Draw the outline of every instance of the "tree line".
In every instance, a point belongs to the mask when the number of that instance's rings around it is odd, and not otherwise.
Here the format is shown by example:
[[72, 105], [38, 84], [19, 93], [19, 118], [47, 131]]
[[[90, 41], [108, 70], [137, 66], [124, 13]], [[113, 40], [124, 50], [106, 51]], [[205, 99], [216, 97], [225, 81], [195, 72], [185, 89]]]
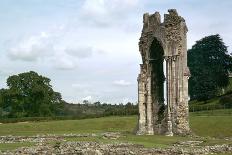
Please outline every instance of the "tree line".
[[91, 116], [98, 116], [121, 115], [128, 115], [137, 114], [137, 105], [130, 102], [126, 104], [113, 104], [101, 103], [100, 101], [92, 103], [86, 100], [85, 99], [81, 105], [80, 103], [74, 104], [68, 103], [63, 100], [61, 94], [58, 92], [54, 91], [50, 83], [51, 81], [50, 79], [39, 74], [33, 71], [22, 73], [16, 75], [10, 76], [7, 80], [7, 89], [0, 89], [0, 118], [11, 118], [34, 117], [43, 117], [66, 116], [70, 116], [77, 117], [81, 118]]

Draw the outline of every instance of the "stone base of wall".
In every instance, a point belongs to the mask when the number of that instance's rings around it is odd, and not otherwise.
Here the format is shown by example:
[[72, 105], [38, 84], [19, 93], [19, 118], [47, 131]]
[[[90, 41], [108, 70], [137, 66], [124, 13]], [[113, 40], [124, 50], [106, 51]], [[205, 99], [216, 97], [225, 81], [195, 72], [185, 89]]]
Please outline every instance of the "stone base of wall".
[[0, 154], [14, 155], [27, 154], [69, 154], [92, 155], [106, 155], [110, 154], [115, 155], [140, 155], [144, 154], [155, 155], [202, 155], [210, 154], [227, 153], [232, 153], [232, 146], [226, 145], [205, 146], [198, 147], [200, 146], [195, 146], [193, 145], [198, 144], [194, 141], [190, 141], [180, 144], [180, 143], [168, 148], [163, 149], [159, 148], [145, 148], [141, 145], [124, 143], [114, 144], [105, 144], [93, 142], [67, 142], [54, 145], [56, 146], [46, 145], [41, 145], [33, 147], [29, 147], [17, 149], [16, 151], [0, 152]]

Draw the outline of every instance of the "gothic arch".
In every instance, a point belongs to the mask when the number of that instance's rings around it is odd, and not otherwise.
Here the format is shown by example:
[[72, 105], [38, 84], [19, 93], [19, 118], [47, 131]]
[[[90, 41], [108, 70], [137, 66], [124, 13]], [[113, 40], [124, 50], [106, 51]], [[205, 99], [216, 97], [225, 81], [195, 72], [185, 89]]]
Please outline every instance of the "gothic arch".
[[[187, 27], [183, 18], [177, 14], [176, 10], [172, 9], [167, 11], [170, 13], [164, 15], [164, 22], [161, 24], [161, 18], [159, 13], [157, 12], [151, 15], [147, 13], [143, 15], [143, 28], [139, 43], [139, 48], [143, 62], [140, 66], [140, 73], [138, 77], [138, 96], [139, 114], [137, 134], [152, 134], [156, 133], [169, 135], [178, 134], [185, 134], [189, 133], [188, 110], [188, 78], [190, 75], [187, 65], [187, 46], [186, 39]], [[162, 103], [162, 98], [166, 97], [167, 106]], [[163, 87], [164, 80], [166, 80], [166, 88]], [[164, 60], [166, 64], [164, 69], [163, 62]], [[166, 94], [164, 94], [164, 89], [166, 89]], [[162, 108], [163, 113], [160, 112]]]

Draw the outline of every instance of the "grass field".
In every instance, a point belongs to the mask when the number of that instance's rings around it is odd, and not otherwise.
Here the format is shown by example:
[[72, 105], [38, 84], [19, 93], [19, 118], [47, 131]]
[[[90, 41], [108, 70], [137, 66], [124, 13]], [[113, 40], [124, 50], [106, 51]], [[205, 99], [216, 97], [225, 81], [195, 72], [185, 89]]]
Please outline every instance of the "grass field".
[[196, 117], [191, 117], [190, 126], [193, 132], [198, 135], [201, 136], [206, 136], [219, 138], [230, 137], [232, 136], [232, 116], [194, 116]]
[[[130, 133], [135, 129], [137, 117], [135, 116], [129, 116], [127, 117], [106, 117], [90, 119], [76, 120], [49, 121], [47, 122], [22, 122], [16, 123], [0, 124], [0, 136], [5, 135], [21, 135], [28, 136], [26, 135], [48, 134], [54, 134], [77, 133], [100, 133], [110, 131], [117, 131]], [[225, 115], [220, 116], [216, 115], [214, 116], [200, 115], [190, 114], [190, 125], [193, 132], [197, 135], [201, 136], [220, 137], [218, 138], [225, 137], [232, 137], [232, 115]]]
[[215, 110], [201, 111], [194, 112], [190, 113], [190, 115], [191, 117], [196, 116], [232, 116], [232, 109], [218, 109], [220, 110]]
[[[116, 132], [121, 132], [124, 136], [116, 140], [108, 140], [97, 137], [72, 138], [66, 139], [69, 141], [98, 141], [106, 143], [119, 142], [129, 142], [143, 145], [147, 147], [166, 147], [176, 142], [181, 141], [189, 140], [191, 137], [181, 137], [179, 136], [169, 137], [157, 135], [151, 136], [137, 136], [132, 133], [136, 125], [137, 117], [135, 116], [130, 116], [126, 117], [107, 117], [91, 119], [75, 120], [52, 121], [44, 122], [24, 122], [16, 123], [0, 124], [0, 136], [7, 135], [20, 135], [25, 136], [43, 134], [49, 134], [88, 133], [94, 133], [99, 134], [105, 132], [111, 131]], [[228, 137], [232, 137], [232, 116], [229, 112], [225, 112], [223, 116], [217, 115], [211, 116], [207, 115], [203, 115], [190, 114], [190, 126], [194, 134], [203, 137], [214, 137], [214, 139], [208, 138], [204, 138], [204, 142], [202, 145], [229, 143], [231, 144], [231, 141], [226, 141], [222, 138]], [[0, 150], [14, 149], [21, 146], [29, 146], [34, 144], [20, 143], [21, 144], [14, 143], [16, 144], [0, 144]], [[218, 111], [218, 113], [222, 113], [222, 111]]]
[[131, 132], [136, 125], [136, 116], [132, 116], [128, 117], [107, 117], [90, 119], [76, 120], [65, 120], [59, 121], [37, 122], [23, 122], [15, 123], [1, 124], [0, 127], [0, 135], [27, 135], [48, 134], [55, 134], [76, 133], [98, 133], [110, 131], [112, 131]]
[[33, 144], [35, 143], [2, 143], [4, 144], [0, 143], [0, 150], [3, 151], [15, 149], [21, 147], [23, 147], [28, 146], [26, 147], [31, 146], [35, 145]]

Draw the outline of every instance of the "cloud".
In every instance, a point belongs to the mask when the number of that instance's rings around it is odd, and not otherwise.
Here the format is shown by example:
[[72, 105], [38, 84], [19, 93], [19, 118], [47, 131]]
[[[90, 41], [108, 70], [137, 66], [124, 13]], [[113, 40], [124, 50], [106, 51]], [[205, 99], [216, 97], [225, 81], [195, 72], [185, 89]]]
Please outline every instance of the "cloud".
[[83, 88], [83, 85], [75, 83], [74, 83], [70, 85], [72, 86], [70, 87], [77, 88]]
[[81, 83], [82, 84], [78, 83], [74, 83], [70, 85], [72, 86], [71, 87], [78, 90], [82, 90], [88, 88], [90, 88], [90, 85], [89, 84], [85, 84]]
[[103, 53], [102, 50], [98, 50], [94, 48], [95, 47], [80, 45], [82, 46], [72, 47], [63, 47], [65, 48], [59, 51], [55, 51], [54, 55], [52, 59], [54, 63], [54, 65], [56, 69], [65, 70], [69, 70], [74, 69], [78, 66], [78, 62], [82, 59], [84, 59], [89, 58], [93, 56], [93, 54], [101, 54]]
[[121, 86], [130, 86], [131, 84], [131, 83], [124, 80], [117, 80], [113, 82], [114, 85]]
[[32, 36], [26, 39], [19, 41], [18, 45], [16, 45], [8, 49], [8, 55], [11, 59], [16, 60], [31, 61], [35, 61], [42, 57], [44, 57], [50, 55], [54, 50], [53, 44], [49, 38], [49, 34], [45, 32], [42, 32], [38, 35]]
[[70, 55], [73, 56], [80, 58], [86, 58], [91, 57], [94, 52], [94, 51], [93, 47], [87, 46], [82, 46], [74, 48], [69, 48], [65, 49], [65, 52]]
[[129, 17], [130, 13], [134, 12], [139, 5], [138, 6], [139, 2], [138, 0], [110, 0], [112, 1], [106, 0], [85, 0], [84, 4], [82, 5], [81, 12], [81, 18], [85, 20], [85, 22], [89, 23], [90, 25], [101, 26], [112, 26], [112, 23], [117, 23], [121, 21], [126, 21], [128, 15]]
[[58, 31], [54, 31], [57, 33], [54, 35], [48, 32], [42, 32], [37, 35], [31, 36], [27, 38], [21, 39], [21, 41], [18, 41], [18, 45], [16, 45], [13, 47], [9, 48], [8, 53], [8, 57], [13, 60], [19, 60], [23, 61], [34, 62], [39, 60], [45, 64], [52, 66], [57, 69], [64, 70], [70, 70], [75, 68], [76, 66], [76, 62], [75, 57], [74, 57], [66, 52], [66, 46], [64, 50], [58, 46], [61, 40], [60, 36], [62, 32]]
[[103, 54], [102, 50], [97, 49], [92, 46], [86, 45], [85, 44], [79, 45], [69, 44], [63, 39], [64, 31], [67, 31], [63, 25], [61, 29], [60, 27], [54, 29], [47, 32], [43, 31], [37, 34], [38, 35], [33, 35], [15, 40], [11, 40], [12, 44], [8, 45], [7, 50], [7, 56], [12, 60], [17, 60], [29, 62], [34, 62], [38, 61], [42, 63], [53, 67], [60, 70], [71, 70], [76, 68], [80, 59], [88, 58], [95, 54]]
[[69, 58], [66, 56], [62, 57], [56, 58], [54, 60], [54, 66], [56, 69], [63, 70], [70, 70], [75, 69], [77, 65], [76, 66], [75, 60], [71, 59], [73, 58]]
[[130, 11], [138, 6], [138, 0], [110, 0], [112, 1], [104, 0], [85, 0], [85, 2], [82, 7], [83, 11], [85, 11], [89, 13], [89, 14], [96, 15], [105, 15], [111, 13], [117, 13], [121, 14], [125, 12]]
[[[13, 74], [27, 70], [35, 70], [51, 78], [55, 88], [61, 92], [65, 100], [81, 99], [90, 96], [95, 100], [114, 102], [126, 102], [126, 98], [137, 100], [137, 89], [136, 78], [139, 71], [139, 63], [141, 63], [141, 57], [138, 50], [138, 43], [143, 24], [142, 19], [145, 12], [153, 13], [158, 10], [163, 18], [163, 13], [167, 13], [168, 8], [176, 8], [181, 16], [185, 18], [189, 30], [188, 35], [188, 48], [197, 40], [205, 36], [216, 32], [220, 34], [227, 45], [232, 45], [231, 28], [231, 18], [230, 7], [232, 3], [229, 0], [218, 3], [214, 0], [209, 4], [209, 0], [203, 2], [198, 0], [189, 2], [168, 0], [164, 1], [140, 0], [71, 0], [68, 2], [52, 0], [56, 3], [47, 1], [40, 5], [35, 5], [29, 1], [24, 3], [18, 2], [6, 3], [1, 1], [2, 14], [0, 14], [1, 22], [1, 33], [0, 42], [9, 42], [9, 47], [1, 48], [0, 64], [2, 69], [6, 68], [13, 71]], [[98, 54], [98, 48], [108, 53], [103, 56]], [[5, 78], [3, 75], [8, 73], [0, 73], [0, 78]], [[5, 59], [6, 51], [9, 56]], [[199, 7], [199, 3], [205, 3]]]

